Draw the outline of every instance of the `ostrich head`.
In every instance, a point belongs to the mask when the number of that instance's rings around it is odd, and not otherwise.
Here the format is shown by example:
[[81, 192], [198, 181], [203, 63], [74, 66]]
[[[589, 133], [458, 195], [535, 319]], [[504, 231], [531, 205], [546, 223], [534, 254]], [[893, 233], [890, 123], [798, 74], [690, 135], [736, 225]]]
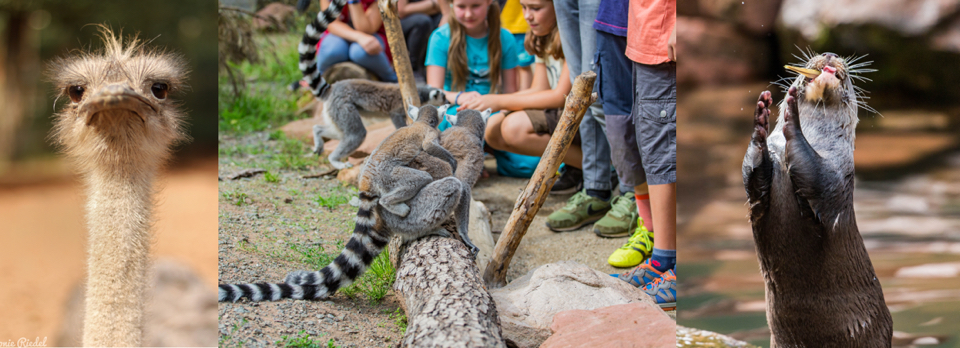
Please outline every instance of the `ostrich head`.
[[68, 155], [78, 161], [82, 172], [108, 169], [119, 170], [123, 174], [132, 174], [127, 171], [151, 170], [162, 164], [169, 155], [171, 145], [186, 138], [183, 128], [184, 115], [171, 97], [183, 88], [186, 75], [184, 60], [178, 55], [144, 47], [135, 36], [126, 41], [102, 25], [99, 30], [105, 47], [95, 52], [77, 52], [68, 57], [59, 58], [51, 65], [50, 74], [56, 85], [59, 97], [66, 97], [67, 103], [54, 117], [55, 128], [52, 137]]

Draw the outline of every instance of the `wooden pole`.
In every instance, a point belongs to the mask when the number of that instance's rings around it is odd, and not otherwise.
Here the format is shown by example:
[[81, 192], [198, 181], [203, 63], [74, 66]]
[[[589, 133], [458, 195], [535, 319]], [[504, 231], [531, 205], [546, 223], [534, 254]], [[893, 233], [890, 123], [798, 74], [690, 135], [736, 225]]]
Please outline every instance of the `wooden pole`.
[[[398, 13], [396, 0], [378, 0], [378, 6], [380, 10], [383, 24], [393, 59], [393, 64], [397, 75], [405, 110], [412, 106], [419, 107], [420, 103], [412, 68], [410, 60], [410, 55], [407, 48]], [[413, 120], [408, 116], [407, 124], [412, 124]]]
[[518, 246], [534, 217], [544, 202], [551, 187], [550, 183], [574, 137], [578, 132], [580, 122], [586, 110], [596, 99], [596, 94], [591, 94], [596, 76], [595, 72], [587, 71], [576, 78], [571, 91], [565, 102], [563, 113], [540, 162], [524, 191], [519, 196], [512, 213], [494, 249], [492, 259], [485, 269], [483, 279], [489, 288], [498, 288], [506, 285], [506, 273], [510, 262]]

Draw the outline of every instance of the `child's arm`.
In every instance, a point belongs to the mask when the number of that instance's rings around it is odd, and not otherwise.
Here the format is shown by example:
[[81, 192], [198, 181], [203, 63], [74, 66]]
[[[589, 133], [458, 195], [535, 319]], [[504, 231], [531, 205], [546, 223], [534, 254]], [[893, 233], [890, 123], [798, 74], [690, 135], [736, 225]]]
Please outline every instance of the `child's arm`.
[[400, 18], [404, 18], [409, 15], [417, 13], [423, 13], [428, 15], [432, 15], [441, 11], [437, 0], [425, 0], [411, 3], [409, 0], [398, 0], [398, 15]]
[[[375, 37], [369, 33], [364, 32], [353, 28], [339, 20], [336, 20], [329, 24], [327, 30], [332, 34], [342, 38], [348, 41], [355, 42], [361, 45], [368, 54], [373, 55], [379, 54], [383, 48]], [[353, 22], [354, 13], [363, 14], [362, 6], [358, 3], [348, 5], [350, 9], [351, 19]], [[329, 0], [321, 0], [321, 9], [326, 9], [329, 5]], [[379, 14], [378, 10], [374, 5], [369, 8], [377, 11], [377, 17], [379, 20]], [[356, 17], [364, 17], [360, 15]]]
[[565, 61], [556, 88], [550, 89], [546, 74], [546, 68], [544, 64], [540, 63], [535, 64], [535, 68], [533, 85], [530, 90], [511, 94], [491, 95], [484, 95], [468, 102], [462, 102], [461, 108], [480, 110], [488, 108], [495, 110], [508, 110], [515, 111], [527, 109], [540, 109], [559, 108], [564, 105], [565, 95], [569, 93], [572, 87], [569, 77], [569, 72]]
[[[377, 32], [382, 25], [382, 20], [379, 8], [376, 3], [372, 4], [364, 11], [359, 3], [351, 6], [350, 15], [351, 21], [355, 29], [371, 35]], [[359, 8], [361, 11], [354, 11], [354, 7]]]
[[[426, 80], [428, 85], [442, 90], [444, 88], [445, 68], [440, 66], [430, 65], [426, 65]], [[444, 90], [446, 99], [451, 103], [463, 103], [481, 96], [478, 92], [466, 92], [448, 91]]]

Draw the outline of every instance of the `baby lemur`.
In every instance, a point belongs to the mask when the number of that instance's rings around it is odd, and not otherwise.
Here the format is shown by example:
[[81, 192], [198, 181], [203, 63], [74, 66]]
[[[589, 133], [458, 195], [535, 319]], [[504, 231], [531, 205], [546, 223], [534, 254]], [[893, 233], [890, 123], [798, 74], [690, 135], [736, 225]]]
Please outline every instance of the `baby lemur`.
[[[242, 297], [247, 297], [254, 301], [273, 300], [284, 298], [307, 299], [320, 299], [328, 297], [341, 287], [348, 285], [367, 269], [395, 233], [407, 242], [428, 235], [450, 236], [440, 226], [464, 200], [469, 204], [469, 197], [463, 197], [465, 184], [455, 177], [450, 176], [437, 180], [429, 172], [409, 167], [415, 161], [427, 168], [446, 168], [447, 173], [457, 173], [458, 167], [453, 155], [439, 145], [440, 132], [436, 128], [440, 120], [437, 108], [429, 104], [410, 114], [417, 121], [411, 126], [400, 128], [389, 136], [374, 150], [361, 172], [358, 186], [360, 202], [354, 232], [341, 254], [328, 266], [318, 271], [295, 271], [288, 274], [284, 284], [220, 284], [219, 289], [219, 301], [235, 301]], [[457, 221], [461, 239], [475, 254], [477, 249], [467, 236], [467, 220]]]
[[[314, 144], [314, 152], [320, 155], [323, 150], [324, 138], [342, 140], [328, 158], [332, 166], [338, 169], [351, 167], [344, 159], [358, 148], [365, 139], [367, 132], [360, 117], [374, 115], [389, 115], [395, 127], [400, 128], [406, 126], [406, 117], [399, 85], [395, 83], [385, 83], [359, 79], [348, 79], [333, 84], [317, 97], [323, 102], [322, 115], [325, 125], [317, 125], [313, 126]], [[446, 103], [443, 90], [428, 86], [420, 86], [417, 91], [421, 103], [438, 106]]]

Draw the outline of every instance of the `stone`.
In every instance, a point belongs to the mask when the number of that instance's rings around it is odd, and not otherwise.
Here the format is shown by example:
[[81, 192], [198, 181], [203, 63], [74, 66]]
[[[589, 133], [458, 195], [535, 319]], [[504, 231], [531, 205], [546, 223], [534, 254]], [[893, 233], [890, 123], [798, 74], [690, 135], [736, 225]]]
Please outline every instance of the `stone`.
[[296, 13], [295, 7], [282, 3], [274, 2], [267, 5], [256, 13], [258, 15], [253, 18], [253, 23], [255, 28], [259, 30], [285, 30], [293, 24], [293, 19]]
[[646, 303], [630, 303], [589, 310], [573, 310], [561, 312], [555, 315], [551, 329], [553, 333], [541, 346], [541, 348], [584, 347], [590, 346], [601, 347], [641, 347], [660, 348], [676, 346], [676, 323], [657, 306]]
[[550, 327], [556, 314], [568, 310], [590, 310], [615, 305], [631, 303], [640, 303], [658, 308], [651, 298], [639, 289], [608, 275], [573, 261], [563, 261], [540, 266], [502, 288], [489, 291], [496, 303], [504, 338], [513, 342], [518, 347], [537, 347], [552, 334]]
[[866, 3], [856, 0], [784, 0], [780, 12], [783, 25], [787, 28], [799, 31], [808, 41], [817, 41], [827, 28], [832, 28], [842, 25], [850, 25], [861, 26], [871, 24], [878, 25], [906, 36], [912, 36], [925, 34], [941, 22], [952, 16], [960, 6], [960, 2], [939, 0], [883, 0]]
[[483, 203], [476, 201], [471, 198], [470, 211], [470, 219], [468, 235], [472, 242], [480, 249], [476, 258], [478, 269], [484, 269], [489, 263], [492, 257], [495, 244], [491, 231], [491, 214]]
[[676, 326], [676, 347], [680, 348], [689, 347], [705, 347], [728, 348], [758, 348], [748, 343], [740, 341], [724, 335], [713, 332], [680, 326]]

